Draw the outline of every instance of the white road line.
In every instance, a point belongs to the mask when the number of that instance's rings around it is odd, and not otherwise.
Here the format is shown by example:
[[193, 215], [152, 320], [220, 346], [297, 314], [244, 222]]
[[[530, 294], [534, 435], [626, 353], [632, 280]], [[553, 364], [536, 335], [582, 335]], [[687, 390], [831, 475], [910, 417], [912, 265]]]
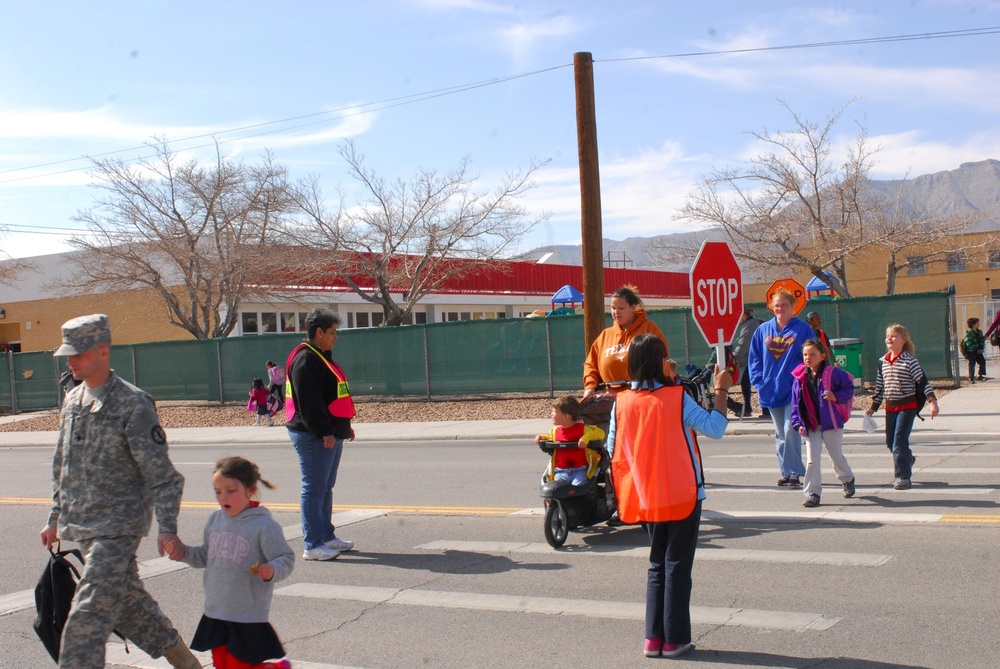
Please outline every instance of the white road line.
[[842, 522], [871, 523], [887, 524], [892, 523], [938, 523], [945, 514], [929, 513], [863, 512], [831, 511], [819, 511], [815, 510], [799, 512], [793, 511], [770, 512], [764, 511], [719, 511], [703, 510], [702, 515], [703, 520], [714, 520], [719, 521], [753, 519], [781, 521], [803, 521], [833, 520]]
[[[184, 563], [171, 561], [166, 557], [160, 557], [138, 563], [140, 580], [184, 570], [191, 568]], [[0, 596], [0, 617], [35, 607], [34, 590], [26, 590]], [[384, 510], [357, 510], [334, 514], [333, 519], [336, 526], [348, 526], [375, 517], [385, 515], [391, 512]], [[302, 537], [301, 525], [290, 525], [283, 527], [285, 540], [293, 540]]]
[[[169, 662], [162, 657], [154, 660], [133, 644], [128, 646], [130, 652], [126, 653], [124, 644], [109, 642], [106, 646], [106, 664], [110, 664], [141, 669], [171, 669]], [[308, 662], [289, 658], [294, 669], [359, 669], [352, 667], [323, 663]], [[193, 652], [203, 666], [208, 667], [212, 666], [211, 652]]]
[[[276, 595], [325, 599], [336, 599], [417, 606], [557, 615], [572, 615], [592, 618], [634, 620], [645, 620], [645, 603], [555, 598], [477, 593], [337, 585], [318, 583], [298, 583], [274, 590]], [[829, 629], [843, 619], [812, 613], [691, 606], [692, 623], [800, 631]]]
[[[883, 493], [894, 495], [944, 495], [949, 497], [958, 496], [965, 496], [986, 495], [1000, 490], [1000, 488], [959, 488], [944, 486], [940, 487], [926, 485], [922, 485], [918, 482], [911, 488], [905, 491], [895, 491], [890, 482], [882, 486], [856, 486], [858, 497]], [[718, 486], [708, 482], [705, 489], [712, 495], [723, 493], [749, 493], [788, 494], [789, 488], [769, 487], [734, 487]], [[841, 486], [828, 485], [824, 490], [830, 494], [839, 497], [841, 492]]]
[[[993, 475], [1000, 474], [1000, 468], [977, 467], [969, 468], [961, 468], [930, 466], [915, 466], [912, 470], [916, 473], [925, 473], [933, 475], [944, 474], [988, 474]], [[777, 473], [776, 467], [764, 468], [731, 468], [709, 467], [705, 469], [706, 474], [724, 475], [729, 474], [773, 474]], [[890, 479], [895, 471], [891, 467], [881, 468], [854, 469], [854, 473], [888, 475]]]
[[[1000, 452], [993, 451], [989, 452], [933, 452], [922, 449], [916, 449], [918, 460], [922, 457], [933, 458], [950, 458], [954, 457], [969, 458], [981, 457], [986, 458], [1000, 458]], [[702, 454], [705, 460], [748, 459], [766, 459], [772, 461], [776, 460], [774, 453], [732, 454], [722, 454], [706, 455]], [[891, 453], [884, 448], [881, 453], [863, 452], [846, 453], [850, 460], [871, 458], [886, 459], [891, 459]], [[823, 462], [830, 462], [829, 457], [824, 457]]]
[[[818, 564], [844, 566], [881, 566], [893, 558], [889, 555], [803, 551], [753, 550], [718, 548], [703, 548], [698, 550], [696, 560], [783, 563]], [[453, 550], [477, 553], [518, 553], [558, 555], [568, 553], [606, 556], [648, 558], [649, 548], [619, 545], [587, 546], [567, 546], [557, 551], [546, 543], [536, 542], [523, 543], [515, 542], [457, 541], [438, 540], [419, 545], [416, 549], [442, 551]]]
[[[875, 523], [881, 524], [904, 523], [935, 523], [940, 521], [945, 514], [931, 513], [881, 512], [866, 512], [828, 511], [816, 510], [799, 512], [795, 511], [721, 511], [703, 510], [701, 519], [718, 521], [752, 519], [794, 522], [812, 522], [824, 520], [832, 520], [840, 522]], [[544, 508], [529, 508], [514, 512], [509, 515], [545, 516]]]

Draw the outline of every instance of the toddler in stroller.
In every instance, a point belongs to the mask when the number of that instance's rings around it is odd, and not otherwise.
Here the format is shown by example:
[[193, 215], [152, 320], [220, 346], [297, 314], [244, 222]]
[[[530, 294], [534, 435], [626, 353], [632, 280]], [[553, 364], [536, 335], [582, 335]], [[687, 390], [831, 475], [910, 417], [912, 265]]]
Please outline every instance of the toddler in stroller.
[[606, 495], [609, 458], [604, 447], [605, 429], [580, 419], [582, 409], [601, 400], [596, 393], [584, 400], [583, 407], [572, 395], [555, 400], [552, 406], [553, 429], [547, 434], [537, 436], [535, 442], [551, 459], [541, 476], [540, 493], [546, 505], [545, 528], [546, 541], [554, 547], [560, 547], [566, 540], [569, 530], [602, 522], [609, 518], [612, 510]]

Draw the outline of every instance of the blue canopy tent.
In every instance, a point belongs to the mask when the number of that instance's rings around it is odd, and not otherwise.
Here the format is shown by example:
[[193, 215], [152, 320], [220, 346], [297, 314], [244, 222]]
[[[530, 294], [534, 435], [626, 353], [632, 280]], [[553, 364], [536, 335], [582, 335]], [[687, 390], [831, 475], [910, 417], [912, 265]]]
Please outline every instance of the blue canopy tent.
[[830, 283], [828, 283], [815, 276], [807, 283], [806, 287], [807, 295], [807, 299], [814, 297], [814, 295], [821, 295], [825, 293], [832, 297], [836, 293], [830, 285], [835, 281], [834, 276], [827, 272], [822, 273], [830, 279]]
[[564, 308], [569, 303], [569, 309], [575, 309], [576, 303], [583, 303], [583, 294], [571, 285], [564, 285], [551, 297], [552, 309], [556, 310], [556, 304], [561, 304]]

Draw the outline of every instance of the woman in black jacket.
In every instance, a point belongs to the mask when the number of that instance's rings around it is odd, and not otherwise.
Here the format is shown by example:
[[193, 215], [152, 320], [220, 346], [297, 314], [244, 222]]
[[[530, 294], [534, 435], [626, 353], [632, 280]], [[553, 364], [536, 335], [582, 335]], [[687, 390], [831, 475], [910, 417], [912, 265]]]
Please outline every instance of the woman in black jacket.
[[353, 548], [353, 542], [337, 538], [332, 520], [332, 493], [336, 480], [345, 439], [354, 441], [351, 419], [356, 415], [346, 375], [332, 359], [331, 351], [336, 339], [340, 318], [333, 310], [318, 308], [311, 311], [306, 318], [307, 340], [293, 350], [287, 361], [286, 411], [288, 432], [299, 459], [302, 476], [301, 511], [305, 550], [302, 558], [309, 560], [333, 560], [342, 552]]

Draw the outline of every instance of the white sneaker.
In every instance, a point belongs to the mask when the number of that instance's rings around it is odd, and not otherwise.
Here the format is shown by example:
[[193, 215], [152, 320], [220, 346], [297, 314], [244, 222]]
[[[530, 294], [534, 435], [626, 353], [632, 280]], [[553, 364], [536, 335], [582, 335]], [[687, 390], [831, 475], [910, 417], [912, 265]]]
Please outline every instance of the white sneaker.
[[354, 546], [354, 542], [352, 541], [339, 539], [335, 537], [332, 540], [325, 542], [325, 545], [330, 548], [339, 552], [343, 552], [351, 550]]
[[324, 545], [311, 549], [306, 549], [303, 554], [303, 560], [309, 560], [328, 561], [337, 558], [341, 554], [339, 550]]

